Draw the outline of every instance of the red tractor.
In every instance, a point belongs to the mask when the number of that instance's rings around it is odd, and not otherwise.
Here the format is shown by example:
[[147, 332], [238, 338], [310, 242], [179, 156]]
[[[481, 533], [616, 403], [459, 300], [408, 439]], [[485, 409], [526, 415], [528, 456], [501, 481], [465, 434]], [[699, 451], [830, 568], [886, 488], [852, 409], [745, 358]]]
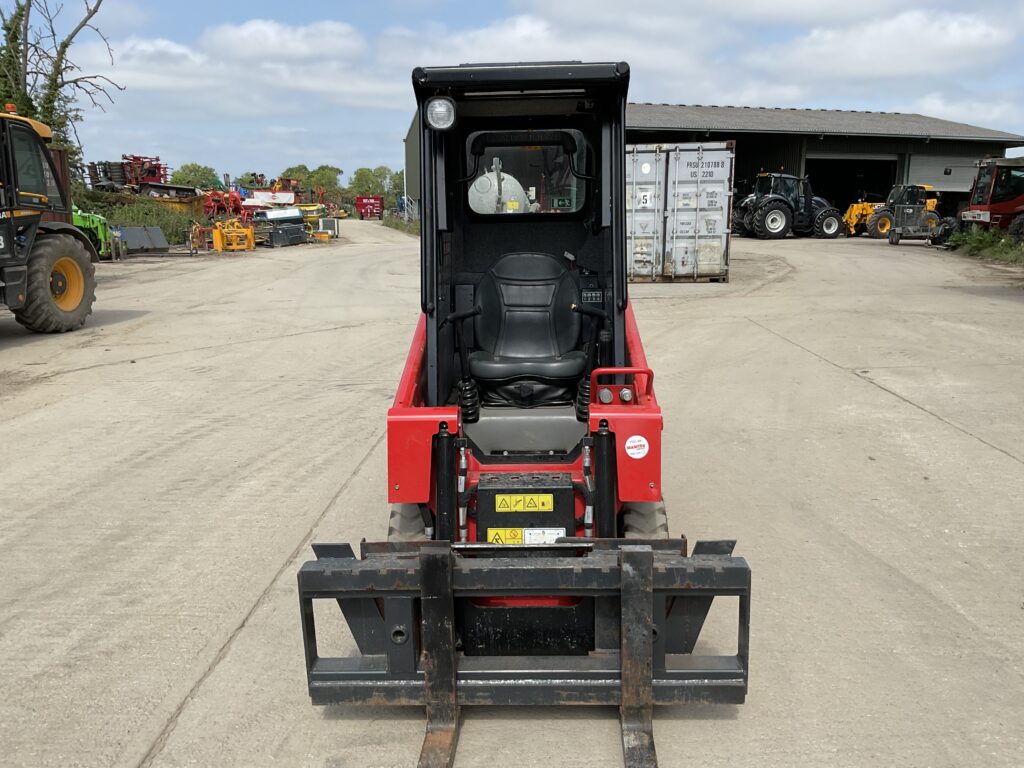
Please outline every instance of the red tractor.
[[360, 219], [383, 219], [383, 197], [374, 195], [363, 195], [355, 197], [355, 207]]
[[1024, 158], [999, 158], [980, 161], [977, 175], [972, 188], [968, 207], [960, 213], [963, 224], [1006, 229], [1012, 228], [1013, 234], [1024, 240]]
[[[629, 70], [626, 63], [549, 63], [418, 68], [412, 73], [419, 117], [422, 216], [420, 317], [387, 423], [389, 523], [387, 541], [360, 544], [313, 544], [316, 559], [303, 565], [298, 580], [309, 694], [314, 704], [425, 705], [427, 729], [419, 765], [451, 766], [458, 738], [460, 706], [598, 704], [619, 706], [625, 765], [655, 766], [652, 705], [696, 701], [741, 703], [747, 692], [751, 572], [744, 559], [731, 555], [735, 541], [700, 541], [689, 551], [685, 537], [670, 538], [662, 488], [661, 456], [663, 417], [626, 288], [625, 115]], [[313, 601], [336, 601], [352, 632], [356, 656], [321, 657], [318, 647]], [[733, 598], [738, 641], [693, 652], [715, 597]]]

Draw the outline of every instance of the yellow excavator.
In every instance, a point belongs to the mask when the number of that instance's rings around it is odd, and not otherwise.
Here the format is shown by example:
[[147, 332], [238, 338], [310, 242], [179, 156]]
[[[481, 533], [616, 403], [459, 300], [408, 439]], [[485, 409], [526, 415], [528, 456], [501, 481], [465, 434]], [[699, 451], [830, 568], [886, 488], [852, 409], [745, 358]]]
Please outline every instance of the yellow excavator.
[[81, 327], [91, 312], [95, 297], [95, 264], [99, 256], [87, 235], [74, 226], [65, 163], [59, 163], [66, 172], [59, 174], [53, 158], [61, 156], [46, 147], [52, 140], [52, 130], [41, 122], [15, 114], [13, 105], [6, 105], [6, 112], [0, 113], [0, 306], [9, 307], [18, 322], [29, 330], [42, 333], [65, 332]]
[[939, 219], [937, 209], [940, 195], [931, 184], [910, 184], [908, 185], [897, 185], [893, 187], [884, 203], [875, 203], [862, 200], [850, 205], [843, 217], [848, 236], [858, 236], [866, 233], [871, 237], [877, 239], [886, 238], [893, 224], [893, 206], [906, 197], [925, 198], [925, 211], [934, 213], [936, 226]]

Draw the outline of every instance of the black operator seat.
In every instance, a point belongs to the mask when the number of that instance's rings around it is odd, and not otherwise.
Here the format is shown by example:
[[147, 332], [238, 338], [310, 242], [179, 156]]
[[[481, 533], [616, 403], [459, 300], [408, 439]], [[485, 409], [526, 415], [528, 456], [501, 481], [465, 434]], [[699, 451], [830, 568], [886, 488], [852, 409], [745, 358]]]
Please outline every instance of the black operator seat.
[[468, 357], [471, 376], [486, 388], [501, 388], [505, 398], [525, 405], [536, 404], [537, 395], [546, 400], [553, 392], [551, 387], [540, 387], [531, 398], [528, 387], [500, 387], [515, 382], [535, 382], [567, 391], [582, 376], [586, 366], [586, 354], [579, 348], [581, 324], [579, 316], [570, 307], [580, 301], [578, 278], [558, 258], [543, 253], [511, 253], [500, 258], [482, 277], [478, 287], [476, 303], [482, 310], [475, 320], [476, 351]]

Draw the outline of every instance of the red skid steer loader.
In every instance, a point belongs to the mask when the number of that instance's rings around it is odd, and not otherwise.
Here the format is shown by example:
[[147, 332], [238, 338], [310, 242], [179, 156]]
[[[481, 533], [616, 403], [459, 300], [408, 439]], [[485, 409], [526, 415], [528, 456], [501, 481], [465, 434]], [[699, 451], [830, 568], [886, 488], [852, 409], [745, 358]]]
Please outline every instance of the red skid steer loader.
[[[425, 706], [428, 723], [419, 766], [451, 766], [464, 705], [618, 705], [626, 766], [655, 766], [652, 705], [697, 701], [743, 703], [747, 689], [751, 573], [744, 559], [731, 555], [735, 541], [700, 541], [688, 552], [686, 537], [670, 538], [662, 492], [661, 459], [662, 414], [626, 291], [624, 119], [629, 71], [626, 63], [547, 63], [416, 68], [412, 77], [418, 108], [422, 213], [420, 318], [387, 424], [390, 521], [387, 541], [361, 544], [358, 557], [349, 544], [314, 544], [316, 559], [302, 565], [298, 581], [309, 693], [314, 704], [394, 704]], [[736, 598], [738, 640], [728, 655], [698, 655], [695, 647], [714, 597]], [[337, 600], [360, 654], [350, 657], [320, 657], [312, 603]]]

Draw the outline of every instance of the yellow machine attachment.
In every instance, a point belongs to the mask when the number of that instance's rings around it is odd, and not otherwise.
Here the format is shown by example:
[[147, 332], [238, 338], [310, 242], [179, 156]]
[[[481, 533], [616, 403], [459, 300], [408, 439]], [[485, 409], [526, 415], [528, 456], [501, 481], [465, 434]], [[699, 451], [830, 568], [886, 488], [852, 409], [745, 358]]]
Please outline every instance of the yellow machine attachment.
[[255, 250], [254, 228], [243, 226], [239, 220], [234, 219], [226, 221], [219, 221], [214, 224], [212, 229], [213, 247], [217, 252]]
[[883, 205], [880, 203], [873, 203], [862, 201], [850, 204], [845, 213], [843, 219], [847, 227], [847, 232], [848, 236], [857, 236], [866, 232], [866, 227], [868, 219], [879, 206]]

